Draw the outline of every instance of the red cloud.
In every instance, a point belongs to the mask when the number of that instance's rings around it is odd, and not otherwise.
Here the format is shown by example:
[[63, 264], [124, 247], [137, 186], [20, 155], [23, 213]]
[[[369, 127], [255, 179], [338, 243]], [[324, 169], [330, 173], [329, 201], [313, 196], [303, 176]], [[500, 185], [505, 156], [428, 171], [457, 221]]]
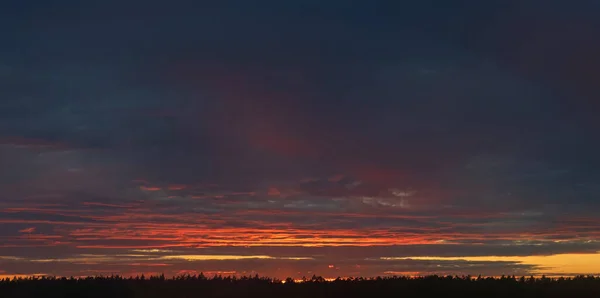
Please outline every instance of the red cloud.
[[271, 189], [270, 187], [267, 194], [270, 196], [280, 196], [281, 194], [281, 192], [276, 188], [271, 187]]

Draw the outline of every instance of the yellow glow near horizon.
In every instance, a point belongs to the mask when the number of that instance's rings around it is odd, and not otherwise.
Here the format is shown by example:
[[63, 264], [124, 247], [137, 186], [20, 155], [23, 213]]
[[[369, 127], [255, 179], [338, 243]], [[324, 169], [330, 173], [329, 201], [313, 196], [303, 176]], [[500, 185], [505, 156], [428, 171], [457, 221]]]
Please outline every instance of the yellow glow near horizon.
[[33, 274], [0, 274], [0, 279], [4, 279], [9, 278], [7, 279], [20, 278], [26, 278], [37, 277], [48, 276], [48, 274], [42, 273], [37, 273]]
[[534, 272], [537, 274], [600, 274], [600, 253], [595, 254], [561, 254], [542, 256], [487, 256], [465, 257], [439, 257], [435, 256], [417, 257], [382, 257], [381, 260], [409, 260], [454, 261], [461, 260], [475, 262], [513, 262], [525, 265], [537, 266], [538, 267]]

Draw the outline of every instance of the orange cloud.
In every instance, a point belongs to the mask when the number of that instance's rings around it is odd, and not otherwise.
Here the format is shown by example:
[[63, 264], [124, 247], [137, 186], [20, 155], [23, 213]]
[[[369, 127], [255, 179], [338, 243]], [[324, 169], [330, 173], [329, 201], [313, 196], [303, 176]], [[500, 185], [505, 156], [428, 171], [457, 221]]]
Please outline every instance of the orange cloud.
[[21, 233], [32, 233], [37, 229], [34, 227], [29, 227], [31, 228], [26, 228], [18, 231]]
[[169, 185], [168, 188], [168, 190], [182, 190], [187, 188], [187, 186], [185, 185]]
[[162, 189], [159, 187], [152, 187], [140, 186], [140, 189], [144, 191], [159, 191]]

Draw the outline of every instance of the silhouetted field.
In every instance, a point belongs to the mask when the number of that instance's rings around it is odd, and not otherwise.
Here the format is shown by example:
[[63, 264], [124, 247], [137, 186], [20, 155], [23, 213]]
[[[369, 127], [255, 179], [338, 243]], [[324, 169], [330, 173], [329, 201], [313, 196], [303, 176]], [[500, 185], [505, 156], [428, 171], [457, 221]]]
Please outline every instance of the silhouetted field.
[[142, 276], [133, 278], [124, 278], [117, 276], [109, 277], [91, 277], [82, 279], [68, 278], [47, 278], [5, 279], [0, 282], [0, 297], [131, 297], [163, 297], [167, 298], [186, 297], [255, 297], [259, 298], [278, 297], [300, 297], [304, 298], [335, 297], [512, 297], [600, 297], [600, 277], [584, 276], [557, 279], [524, 277], [481, 278], [432, 276], [415, 278], [401, 277], [364, 279], [360, 278], [338, 279], [334, 281], [326, 281], [322, 278], [314, 276], [301, 282], [295, 282], [289, 278], [285, 282], [256, 276], [238, 278], [216, 276], [212, 278], [201, 276], [183, 276], [167, 279], [162, 276], [146, 278]]

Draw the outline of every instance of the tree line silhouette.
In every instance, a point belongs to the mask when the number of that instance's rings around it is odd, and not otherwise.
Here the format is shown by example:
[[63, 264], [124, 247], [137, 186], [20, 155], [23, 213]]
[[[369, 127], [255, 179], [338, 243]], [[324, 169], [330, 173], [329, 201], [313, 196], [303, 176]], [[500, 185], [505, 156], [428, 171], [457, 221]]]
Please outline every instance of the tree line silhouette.
[[132, 297], [164, 297], [168, 298], [185, 297], [255, 297], [259, 298], [282, 297], [328, 297], [493, 297], [600, 297], [600, 277], [588, 276], [546, 278], [503, 276], [498, 278], [488, 277], [457, 276], [391, 277], [361, 278], [339, 278], [329, 281], [319, 276], [297, 280], [290, 278], [281, 280], [257, 276], [224, 276], [216, 275], [210, 278], [201, 275], [184, 275], [168, 278], [163, 275], [147, 277], [143, 275], [134, 277], [124, 277], [117, 275], [80, 278], [48, 277], [6, 278], [0, 281], [0, 297]]

